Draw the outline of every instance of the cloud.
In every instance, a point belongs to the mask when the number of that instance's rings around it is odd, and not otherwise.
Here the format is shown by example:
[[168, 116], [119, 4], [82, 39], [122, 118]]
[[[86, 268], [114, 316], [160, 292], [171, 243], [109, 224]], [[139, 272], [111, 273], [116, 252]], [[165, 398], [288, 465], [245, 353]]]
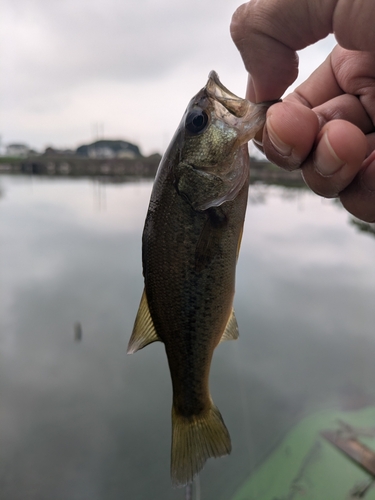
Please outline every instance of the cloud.
[[179, 2], [163, 1], [121, 2], [117, 0], [92, 0], [50, 2], [43, 0], [28, 1], [20, 0], [13, 2], [9, 0], [4, 10], [3, 19], [4, 37], [11, 48], [8, 54], [9, 69], [19, 77], [15, 88], [24, 88], [24, 79], [29, 80], [32, 90], [37, 91], [38, 86], [44, 88], [52, 83], [58, 88], [80, 84], [84, 81], [102, 80], [132, 82], [160, 76], [187, 60], [193, 60], [196, 55], [208, 55], [223, 46], [221, 25], [223, 19], [227, 19], [228, 44], [229, 38], [229, 16], [223, 16], [228, 9], [212, 3], [193, 0]]
[[[145, 152], [164, 149], [180, 119], [187, 102], [204, 84], [211, 68], [218, 71], [225, 85], [239, 95], [245, 95], [246, 74], [240, 57], [230, 38], [229, 27], [232, 14], [243, 0], [229, 0], [225, 2], [193, 0], [127, 0], [66, 0], [59, 2], [44, 0], [3, 0], [0, 21], [0, 75], [0, 131], [5, 143], [22, 141], [38, 148], [51, 144], [58, 146], [73, 146], [92, 139], [93, 123], [103, 123], [106, 137], [119, 137], [136, 140]], [[308, 59], [308, 66], [313, 61], [324, 58], [327, 49], [313, 46]]]

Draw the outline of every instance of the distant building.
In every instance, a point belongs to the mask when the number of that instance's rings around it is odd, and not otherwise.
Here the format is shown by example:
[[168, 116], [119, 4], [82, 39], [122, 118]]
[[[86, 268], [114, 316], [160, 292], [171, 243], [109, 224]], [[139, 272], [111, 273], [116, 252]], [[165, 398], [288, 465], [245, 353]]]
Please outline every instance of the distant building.
[[70, 149], [57, 149], [49, 146], [49, 147], [46, 148], [44, 153], [42, 154], [45, 156], [71, 156], [75, 155], [75, 151], [74, 151]]
[[6, 150], [5, 152], [6, 156], [15, 157], [25, 157], [27, 156], [29, 151], [29, 147], [27, 145], [14, 143], [15, 144], [10, 144], [6, 146]]
[[81, 146], [77, 148], [76, 155], [92, 158], [136, 158], [141, 156], [139, 147], [126, 141], [120, 140], [99, 140], [91, 144]]

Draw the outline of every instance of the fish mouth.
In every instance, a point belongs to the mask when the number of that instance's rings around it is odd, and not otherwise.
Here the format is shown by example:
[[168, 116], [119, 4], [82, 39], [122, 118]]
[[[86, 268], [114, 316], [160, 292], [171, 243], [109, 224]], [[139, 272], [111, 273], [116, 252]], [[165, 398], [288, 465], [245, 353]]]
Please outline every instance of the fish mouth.
[[222, 84], [217, 73], [213, 69], [209, 74], [208, 81], [205, 88], [207, 94], [212, 100], [225, 108], [232, 116], [230, 120], [231, 124], [237, 128], [239, 132], [239, 143], [244, 144], [255, 137], [256, 133], [263, 127], [266, 117], [266, 113], [269, 107], [280, 100], [268, 101], [256, 104], [237, 96]]
[[206, 91], [209, 96], [219, 102], [231, 113], [239, 118], [244, 117], [248, 109], [250, 102], [237, 96], [228, 89], [222, 84], [216, 71], [212, 70], [209, 74], [208, 81], [206, 85]]

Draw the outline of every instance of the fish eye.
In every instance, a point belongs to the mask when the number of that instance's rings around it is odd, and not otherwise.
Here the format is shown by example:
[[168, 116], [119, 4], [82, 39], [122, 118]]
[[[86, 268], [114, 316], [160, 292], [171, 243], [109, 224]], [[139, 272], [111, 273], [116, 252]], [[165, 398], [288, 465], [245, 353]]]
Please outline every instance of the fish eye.
[[185, 128], [193, 134], [197, 134], [201, 132], [206, 128], [208, 121], [208, 116], [206, 112], [202, 110], [198, 109], [194, 109], [190, 111], [185, 120]]

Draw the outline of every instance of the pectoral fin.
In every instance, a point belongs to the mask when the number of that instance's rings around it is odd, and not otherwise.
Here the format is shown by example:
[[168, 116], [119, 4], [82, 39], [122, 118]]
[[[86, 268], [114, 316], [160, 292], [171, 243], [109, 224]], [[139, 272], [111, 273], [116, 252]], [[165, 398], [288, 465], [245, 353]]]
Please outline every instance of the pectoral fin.
[[131, 354], [143, 348], [149, 344], [161, 340], [157, 334], [150, 313], [145, 290], [144, 289], [137, 315], [135, 321], [131, 337], [129, 341], [127, 353]]
[[211, 208], [206, 211], [207, 218], [198, 240], [195, 255], [195, 268], [197, 271], [201, 271], [209, 265], [215, 256], [221, 256], [220, 244], [222, 236], [222, 230], [227, 223], [227, 219], [220, 207], [215, 208]]
[[232, 312], [225, 329], [220, 341], [220, 343], [224, 341], [230, 340], [234, 340], [238, 339], [239, 335], [238, 326], [234, 311], [232, 308]]

